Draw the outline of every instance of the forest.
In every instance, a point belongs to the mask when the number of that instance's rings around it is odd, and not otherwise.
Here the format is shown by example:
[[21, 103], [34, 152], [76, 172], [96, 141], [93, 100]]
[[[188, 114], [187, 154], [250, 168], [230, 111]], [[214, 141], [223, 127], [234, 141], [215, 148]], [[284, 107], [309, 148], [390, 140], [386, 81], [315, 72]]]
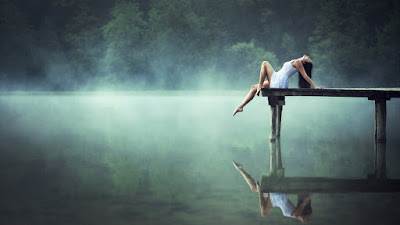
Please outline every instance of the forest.
[[[329, 0], [325, 1], [315, 0], [100, 0], [0, 0], [0, 90], [40, 90], [63, 91], [108, 89], [106, 90], [141, 90], [244, 89], [257, 82], [261, 61], [268, 60], [277, 71], [285, 61], [308, 54], [314, 61], [313, 79], [319, 85], [327, 87], [400, 87], [400, 2], [396, 0]], [[296, 82], [292, 80], [291, 87], [296, 87]]]

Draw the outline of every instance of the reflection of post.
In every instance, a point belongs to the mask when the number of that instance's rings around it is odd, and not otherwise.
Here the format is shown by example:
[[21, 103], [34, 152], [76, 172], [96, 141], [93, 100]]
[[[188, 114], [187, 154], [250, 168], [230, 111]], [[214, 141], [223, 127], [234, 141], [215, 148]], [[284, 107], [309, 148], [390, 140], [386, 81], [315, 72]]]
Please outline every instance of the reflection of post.
[[276, 151], [276, 155], [277, 161], [276, 159], [277, 164], [276, 164], [278, 169], [282, 169], [281, 151], [280, 138], [277, 138], [276, 143], [276, 147], [277, 147]]
[[284, 175], [284, 168], [282, 168], [281, 153], [280, 142], [280, 138], [276, 138], [275, 141], [270, 141], [270, 176], [279, 177], [283, 177]]
[[375, 143], [375, 148], [374, 167], [374, 173], [376, 178], [381, 179], [386, 179], [386, 143]]
[[374, 134], [375, 138], [374, 141], [375, 146], [374, 169], [374, 174], [376, 178], [381, 179], [386, 179], [386, 99], [375, 99], [375, 115]]
[[270, 176], [274, 175], [275, 173], [276, 175], [276, 168], [277, 170], [276, 165], [276, 141], [270, 141], [269, 145], [270, 147]]

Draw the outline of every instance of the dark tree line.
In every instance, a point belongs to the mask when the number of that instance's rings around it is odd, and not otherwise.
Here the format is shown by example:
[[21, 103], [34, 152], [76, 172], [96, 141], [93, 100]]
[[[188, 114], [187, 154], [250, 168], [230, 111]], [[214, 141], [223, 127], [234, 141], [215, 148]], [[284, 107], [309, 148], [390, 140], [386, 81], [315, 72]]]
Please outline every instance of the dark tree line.
[[310, 0], [301, 1], [291, 0], [149, 0], [111, 0], [105, 1], [83, 0], [0, 0], [0, 48], [1, 52], [0, 69], [0, 84], [3, 89], [27, 88], [34, 89], [72, 90], [84, 87], [91, 89], [97, 86], [127, 88], [143, 88], [190, 89], [203, 82], [211, 81], [233, 87], [242, 87], [256, 81], [261, 61], [269, 60], [277, 71], [284, 61], [307, 54], [314, 58], [315, 78], [318, 84], [329, 87], [350, 86], [358, 87], [399, 86], [400, 32], [399, 2], [395, 0], [376, 1], [370, 0], [330, 0], [326, 1]]

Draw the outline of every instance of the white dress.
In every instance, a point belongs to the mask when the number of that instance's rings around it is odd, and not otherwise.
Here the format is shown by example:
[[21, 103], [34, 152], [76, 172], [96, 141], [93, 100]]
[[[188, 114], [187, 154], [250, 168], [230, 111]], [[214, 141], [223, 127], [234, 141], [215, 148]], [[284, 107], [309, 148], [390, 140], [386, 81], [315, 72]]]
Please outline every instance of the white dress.
[[294, 60], [290, 60], [290, 61], [285, 62], [282, 67], [278, 72], [273, 71], [271, 78], [270, 88], [288, 88], [289, 86], [289, 79], [292, 75], [298, 71], [296, 67], [295, 69], [291, 64]]
[[290, 215], [291, 213], [291, 212], [295, 210], [295, 208], [288, 198], [288, 195], [283, 193], [270, 193], [270, 200], [273, 207], [278, 207], [281, 209], [284, 216], [294, 218], [294, 217]]

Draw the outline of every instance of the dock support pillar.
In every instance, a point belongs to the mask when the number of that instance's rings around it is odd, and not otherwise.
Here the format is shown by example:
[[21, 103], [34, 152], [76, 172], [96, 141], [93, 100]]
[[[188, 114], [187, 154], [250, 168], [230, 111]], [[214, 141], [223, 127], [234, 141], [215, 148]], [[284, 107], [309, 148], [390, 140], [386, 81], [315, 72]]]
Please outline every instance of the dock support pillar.
[[281, 125], [281, 121], [283, 106], [285, 103], [285, 97], [283, 96], [269, 96], [268, 99], [271, 110], [271, 127], [270, 142], [277, 140], [275, 139], [279, 137], [280, 137]]
[[391, 99], [389, 98], [368, 98], [375, 101], [375, 110], [374, 133], [374, 172], [373, 176], [375, 179], [382, 180], [386, 180], [386, 101]]
[[374, 174], [377, 179], [386, 179], [386, 99], [382, 100], [383, 99], [375, 99], [375, 111], [374, 134], [374, 142], [375, 146], [374, 149], [375, 153], [374, 160]]

